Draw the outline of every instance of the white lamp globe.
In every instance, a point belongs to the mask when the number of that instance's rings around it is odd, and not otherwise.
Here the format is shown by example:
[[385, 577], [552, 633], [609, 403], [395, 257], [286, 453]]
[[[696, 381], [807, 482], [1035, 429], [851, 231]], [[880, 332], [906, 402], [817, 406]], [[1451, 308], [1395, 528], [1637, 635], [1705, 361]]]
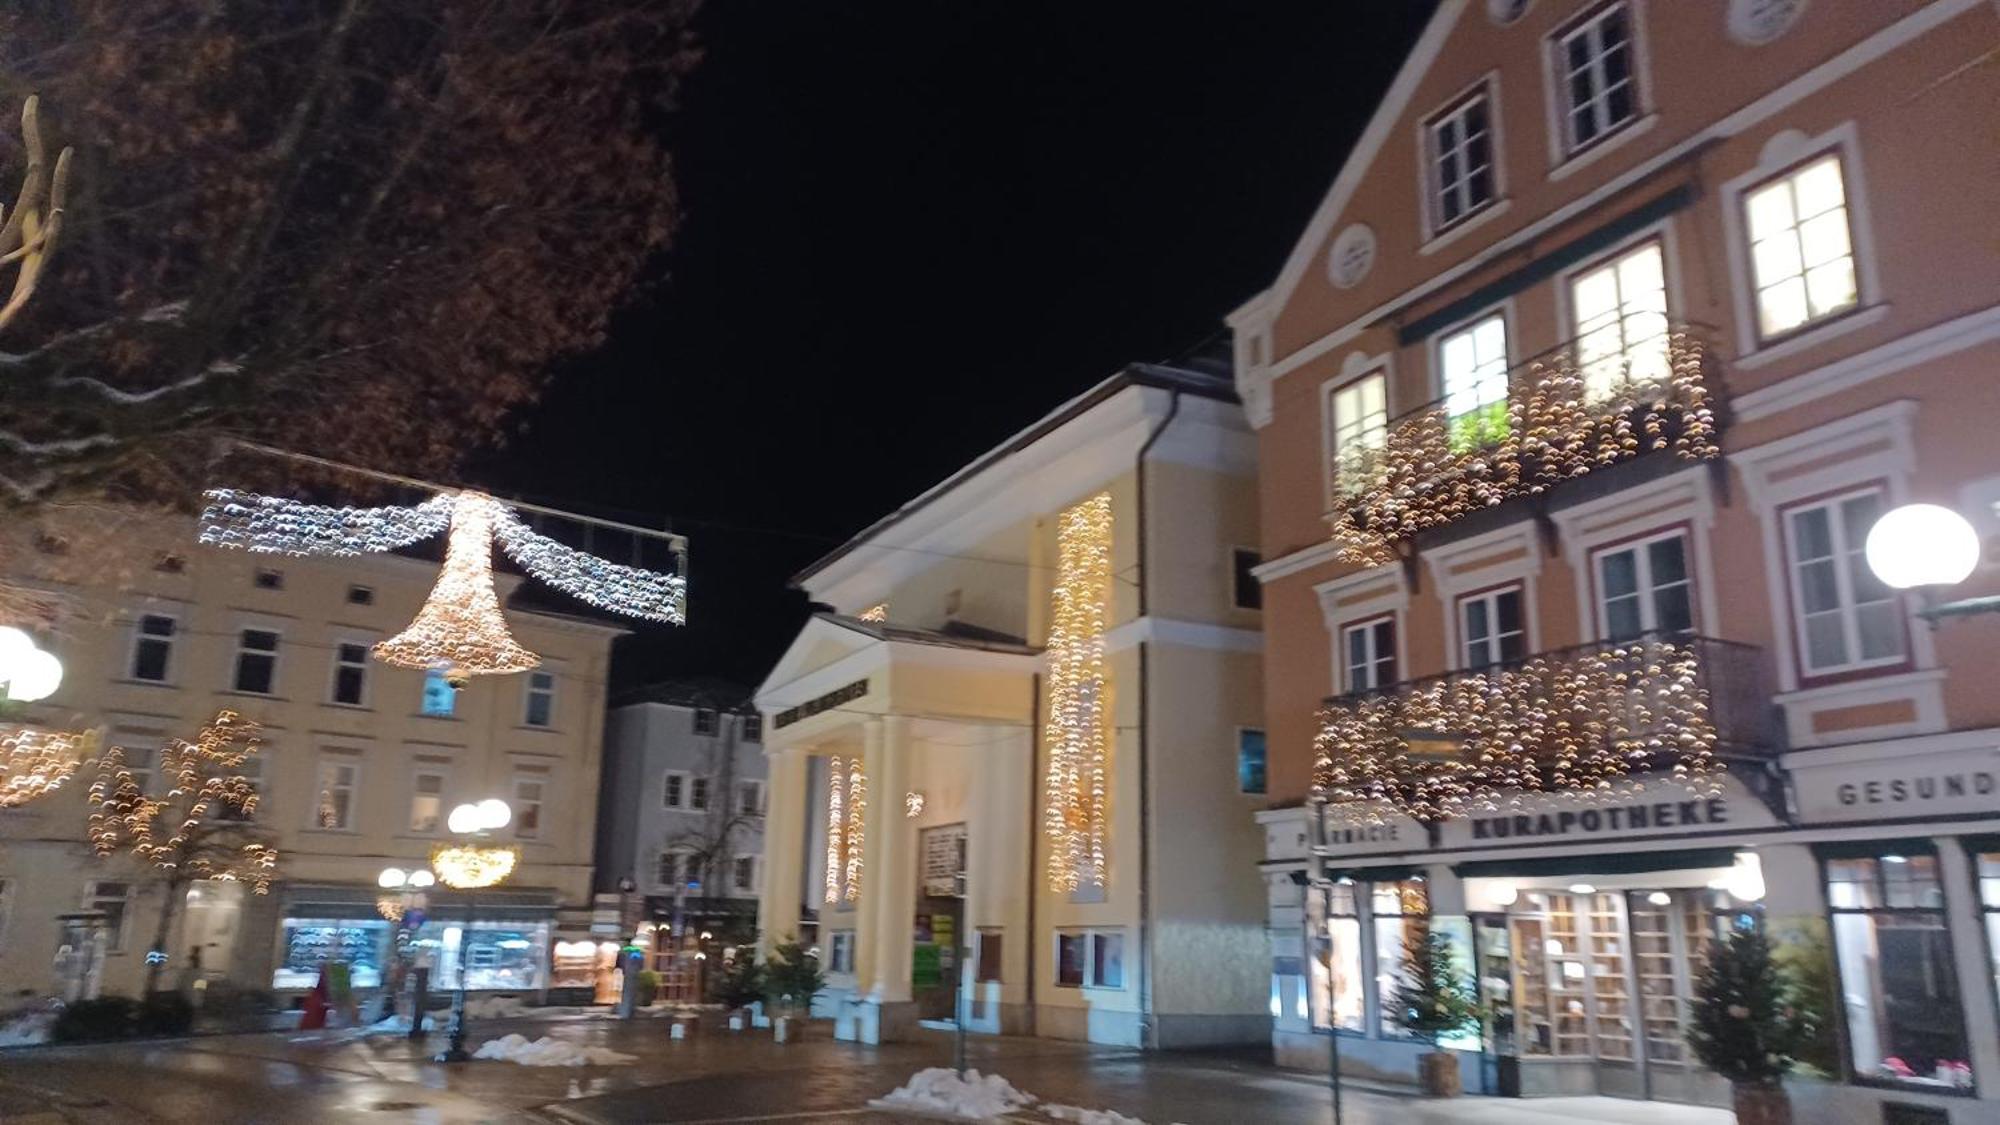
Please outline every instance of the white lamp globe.
[[394, 889], [402, 887], [408, 878], [403, 870], [393, 867], [382, 870], [378, 877], [378, 886], [384, 889]]
[[511, 807], [506, 801], [496, 798], [489, 798], [480, 802], [477, 807], [479, 812], [481, 826], [490, 830], [498, 829], [507, 825], [511, 819]]
[[1949, 508], [1931, 504], [1911, 504], [1895, 508], [1879, 518], [1866, 537], [1865, 556], [1869, 567], [1882, 582], [1897, 589], [1934, 585], [1952, 585], [1963, 581], [1979, 562], [1981, 547], [1976, 531], [1964, 517]]
[[449, 831], [455, 834], [466, 834], [478, 831], [482, 828], [481, 811], [477, 805], [467, 803], [454, 807], [448, 816], [447, 823]]
[[407, 880], [409, 886], [420, 889], [428, 888], [434, 885], [435, 877], [432, 872], [427, 869], [419, 869], [409, 873]]
[[38, 701], [52, 695], [60, 685], [64, 671], [60, 660], [51, 653], [33, 648], [14, 663], [8, 683], [7, 694], [10, 699], [27, 702]]
[[37, 650], [32, 638], [26, 631], [12, 627], [0, 626], [0, 681], [11, 680], [15, 671], [23, 659]]

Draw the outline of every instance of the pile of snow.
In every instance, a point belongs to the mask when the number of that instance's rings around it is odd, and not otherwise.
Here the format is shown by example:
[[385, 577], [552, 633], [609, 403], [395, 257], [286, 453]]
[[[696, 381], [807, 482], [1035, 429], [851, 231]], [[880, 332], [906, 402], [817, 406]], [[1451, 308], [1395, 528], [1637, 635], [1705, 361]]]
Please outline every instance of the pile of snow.
[[1043, 1106], [1043, 1111], [1049, 1116], [1061, 1121], [1074, 1122], [1078, 1125], [1147, 1125], [1143, 1120], [1108, 1110], [1096, 1110], [1063, 1105], [1050, 1104]]
[[494, 996], [468, 997], [465, 1007], [467, 1019], [487, 1019], [523, 1015], [527, 1008], [518, 996]]
[[1034, 1104], [1034, 1097], [1016, 1089], [1002, 1075], [982, 1075], [976, 1070], [967, 1070], [963, 1076], [949, 1068], [928, 1068], [916, 1074], [904, 1085], [872, 1103], [885, 1108], [901, 1108], [980, 1121], [999, 1117]]
[[56, 1015], [55, 1011], [33, 1011], [19, 1014], [0, 1024], [0, 1047], [9, 1047], [35, 1045], [48, 1042]]
[[521, 1065], [534, 1067], [616, 1065], [633, 1062], [636, 1057], [607, 1049], [584, 1046], [546, 1036], [530, 1042], [519, 1034], [510, 1034], [502, 1038], [485, 1042], [474, 1053], [474, 1058], [513, 1062]]

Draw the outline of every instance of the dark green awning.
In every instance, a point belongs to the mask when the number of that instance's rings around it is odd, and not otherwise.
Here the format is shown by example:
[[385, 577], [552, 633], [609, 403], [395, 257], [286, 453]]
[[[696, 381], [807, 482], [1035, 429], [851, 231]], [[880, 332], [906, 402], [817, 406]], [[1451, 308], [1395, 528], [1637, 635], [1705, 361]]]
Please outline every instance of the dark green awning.
[[1453, 866], [1453, 871], [1462, 878], [1481, 877], [1531, 877], [1585, 875], [1620, 875], [1684, 869], [1730, 867], [1739, 848], [1723, 847], [1685, 850], [1625, 852], [1544, 857], [1527, 857], [1463, 862]]

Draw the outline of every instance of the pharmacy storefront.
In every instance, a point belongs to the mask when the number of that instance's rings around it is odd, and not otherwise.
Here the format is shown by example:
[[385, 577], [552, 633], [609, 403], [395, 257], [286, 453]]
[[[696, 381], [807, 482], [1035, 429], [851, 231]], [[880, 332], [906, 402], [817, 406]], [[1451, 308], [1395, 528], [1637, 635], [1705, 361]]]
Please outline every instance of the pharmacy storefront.
[[362, 888], [340, 885], [309, 885], [290, 887], [284, 897], [271, 985], [275, 991], [302, 991], [314, 987], [325, 964], [344, 961], [353, 988], [365, 991], [383, 986], [396, 959], [430, 969], [432, 989], [457, 989], [461, 963], [467, 989], [539, 993], [551, 986], [552, 929], [556, 910], [553, 893], [530, 890], [493, 891], [472, 906], [469, 917], [465, 898], [453, 892], [428, 895], [397, 923], [385, 918], [380, 894]]
[[[1782, 816], [1731, 777], [1719, 795], [1691, 798], [1669, 790], [1589, 810], [1553, 801], [1445, 822], [1432, 831], [1412, 821], [1323, 827], [1310, 807], [1264, 812], [1272, 934], [1274, 1043], [1283, 1065], [1324, 1070], [1329, 1029], [1338, 1028], [1343, 1073], [1408, 1083], [1426, 1046], [1403, 1034], [1387, 1004], [1401, 972], [1403, 938], [1425, 924], [1453, 935], [1490, 1017], [1482, 1029], [1454, 1040], [1467, 1090], [1518, 1097], [1590, 1094], [1727, 1106], [1729, 1086], [1692, 1059], [1684, 1042], [1703, 955], [1732, 925], [1764, 925], [1788, 956], [1815, 957], [1836, 972], [1843, 1031], [1829, 1082], [1803, 1082], [1793, 1095], [1802, 1120], [1881, 1122], [1884, 1102], [1944, 1114], [1910, 1120], [2000, 1121], [2000, 1108], [1976, 1096], [2000, 1090], [2000, 1057], [1993, 1057], [1996, 964], [1989, 952], [2000, 939], [2000, 835], [1985, 837], [1957, 822], [1864, 824], [1870, 776], [1817, 775], [1800, 763], [1796, 818]], [[1933, 788], [1977, 790], [1976, 769], [1944, 768]], [[1989, 796], [1984, 830], [2000, 831]], [[1884, 777], [1878, 794], [1901, 791]]]

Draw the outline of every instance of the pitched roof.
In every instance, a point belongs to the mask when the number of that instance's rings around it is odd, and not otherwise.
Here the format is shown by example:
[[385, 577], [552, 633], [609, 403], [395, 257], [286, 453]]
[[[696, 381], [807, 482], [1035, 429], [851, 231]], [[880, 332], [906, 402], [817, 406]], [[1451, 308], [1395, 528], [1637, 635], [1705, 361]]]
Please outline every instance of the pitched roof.
[[953, 622], [938, 630], [923, 629], [886, 622], [865, 621], [860, 618], [833, 613], [818, 613], [816, 617], [880, 640], [941, 646], [978, 651], [999, 652], [1026, 655], [1039, 655], [1043, 650], [1020, 639], [963, 623]]
[[713, 676], [694, 676], [658, 681], [623, 691], [612, 698], [610, 706], [617, 707], [648, 703], [751, 714], [756, 711], [750, 700], [751, 690], [741, 683]]

